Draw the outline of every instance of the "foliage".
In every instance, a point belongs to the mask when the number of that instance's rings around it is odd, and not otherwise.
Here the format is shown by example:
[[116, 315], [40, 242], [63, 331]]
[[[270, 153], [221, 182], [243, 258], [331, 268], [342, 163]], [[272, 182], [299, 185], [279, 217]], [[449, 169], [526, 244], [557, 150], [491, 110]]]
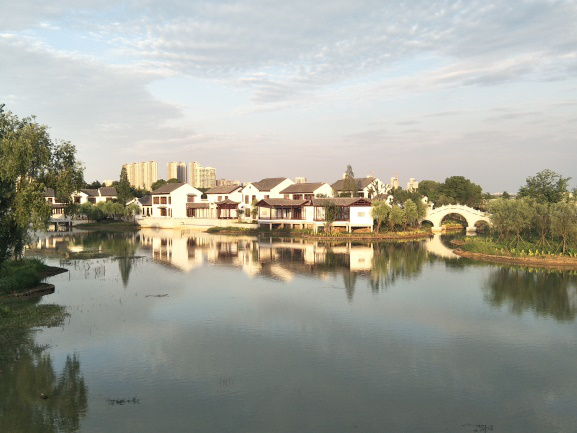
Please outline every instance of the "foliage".
[[49, 219], [51, 210], [43, 195], [47, 187], [54, 188], [61, 202], [72, 206], [71, 193], [83, 185], [83, 167], [75, 160], [75, 147], [68, 142], [55, 142], [50, 138], [46, 126], [38, 124], [33, 116], [21, 119], [11, 113], [2, 111], [4, 106], [0, 106], [0, 263], [13, 255], [20, 256], [27, 240], [27, 228], [40, 229], [45, 227]]
[[565, 254], [567, 250], [567, 243], [577, 239], [577, 206], [573, 203], [559, 202], [551, 205], [551, 233], [555, 236], [560, 237], [562, 242], [562, 253]]
[[406, 219], [405, 212], [401, 207], [397, 205], [393, 205], [390, 212], [389, 217], [389, 222], [390, 230], [393, 231], [395, 227], [405, 225]]
[[404, 204], [405, 224], [410, 227], [414, 227], [418, 225], [419, 219], [419, 214], [417, 205], [411, 199], [407, 199]]
[[389, 185], [381, 183], [376, 178], [367, 188], [368, 198], [375, 200], [384, 200], [387, 196], [391, 189]]
[[166, 183], [180, 183], [180, 181], [176, 178], [171, 178], [167, 180]]
[[120, 175], [120, 179], [116, 187], [117, 195], [119, 202], [124, 206], [132, 197], [131, 189], [130, 187], [130, 183], [128, 179], [127, 171], [125, 166], [123, 166]]
[[46, 267], [40, 260], [34, 259], [22, 259], [24, 260], [12, 261], [8, 261], [0, 264], [0, 295], [5, 295], [16, 292], [27, 290], [40, 283], [41, 279], [39, 273]]
[[324, 211], [325, 229], [328, 233], [332, 233], [332, 225], [337, 218], [339, 213], [339, 207], [332, 201], [327, 201], [324, 205]]
[[560, 174], [548, 169], [546, 169], [541, 171], [534, 176], [531, 176], [526, 179], [526, 184], [519, 189], [518, 197], [532, 197], [540, 203], [556, 203], [562, 201], [568, 190], [568, 183], [571, 178], [563, 178]]
[[380, 200], [376, 200], [372, 202], [372, 207], [371, 211], [372, 217], [376, 224], [376, 231], [380, 233], [381, 225], [386, 222], [389, 216], [391, 208], [385, 201]]
[[429, 180], [424, 180], [419, 183], [419, 193], [428, 197], [429, 201], [437, 206], [452, 204], [460, 204], [472, 207], [477, 208], [481, 205], [483, 198], [482, 188], [468, 179], [462, 176], [452, 176], [445, 179], [444, 184]]
[[152, 183], [151, 187], [152, 191], [153, 191], [159, 188], [167, 183], [168, 182], [163, 179], [158, 179], [158, 180], [153, 183]]
[[349, 166], [348, 164], [345, 174], [342, 191], [341, 192], [341, 196], [350, 197], [354, 197], [358, 196], [358, 192], [353, 170], [350, 164]]
[[253, 220], [256, 220], [258, 215], [258, 207], [255, 205], [259, 202], [255, 199], [253, 199], [251, 203], [251, 216]]

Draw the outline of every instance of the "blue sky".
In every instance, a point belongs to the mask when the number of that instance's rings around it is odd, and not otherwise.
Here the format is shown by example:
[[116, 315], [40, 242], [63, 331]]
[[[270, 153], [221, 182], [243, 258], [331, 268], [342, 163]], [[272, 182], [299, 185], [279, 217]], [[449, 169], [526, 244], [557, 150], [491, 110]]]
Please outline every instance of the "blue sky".
[[373, 174], [385, 180], [398, 173], [403, 185], [409, 178], [443, 180], [450, 175], [465, 175], [488, 191], [516, 191], [526, 178], [547, 167], [574, 179], [571, 184], [577, 186], [577, 1], [421, 1], [347, 0], [282, 2], [269, 0], [218, 1], [150, 1], [74, 0], [51, 2], [36, 0], [4, 0], [0, 7], [0, 101], [19, 116], [35, 114], [40, 122], [50, 126], [53, 138], [69, 140], [77, 146], [79, 158], [86, 164], [86, 180], [118, 178], [122, 163], [144, 160], [158, 160], [160, 177], [166, 177], [166, 161], [197, 161], [217, 168], [217, 177], [249, 181], [271, 176], [306, 176], [309, 180], [334, 182], [350, 163], [358, 176]]

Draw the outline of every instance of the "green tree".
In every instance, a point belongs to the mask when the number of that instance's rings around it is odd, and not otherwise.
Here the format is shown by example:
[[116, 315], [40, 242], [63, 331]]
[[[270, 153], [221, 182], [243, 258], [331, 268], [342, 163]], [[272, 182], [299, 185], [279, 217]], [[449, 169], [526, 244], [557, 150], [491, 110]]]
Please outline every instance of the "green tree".
[[331, 200], [327, 200], [324, 205], [324, 211], [325, 229], [328, 233], [332, 233], [332, 225], [336, 220], [338, 216], [339, 211], [339, 207]]
[[562, 253], [565, 254], [567, 249], [567, 244], [577, 238], [577, 206], [573, 203], [559, 202], [551, 205], [551, 232], [553, 235], [561, 238]]
[[396, 226], [400, 226], [404, 225], [406, 220], [405, 213], [403, 209], [397, 205], [393, 205], [390, 212], [388, 222], [389, 222], [390, 230], [393, 231]]
[[532, 205], [534, 210], [533, 221], [533, 227], [539, 236], [539, 240], [536, 244], [542, 248], [545, 248], [546, 244], [548, 244], [547, 240], [551, 225], [550, 209], [550, 205], [545, 203], [540, 203], [533, 201]]
[[65, 203], [71, 203], [70, 193], [82, 186], [82, 166], [75, 160], [75, 147], [67, 142], [55, 142], [50, 138], [46, 126], [38, 124], [33, 116], [21, 119], [9, 112], [4, 112], [2, 104], [0, 108], [0, 263], [12, 256], [20, 257], [28, 237], [28, 228], [44, 229], [50, 217], [51, 210], [43, 195], [46, 187], [55, 188], [57, 196]]
[[518, 197], [531, 197], [541, 203], [556, 203], [562, 200], [568, 191], [568, 184], [571, 178], [563, 178], [560, 174], [548, 169], [546, 169], [539, 172], [534, 176], [528, 177], [526, 180], [526, 184], [519, 189]]
[[158, 179], [156, 182], [152, 183], [151, 187], [152, 191], [153, 191], [159, 188], [167, 183], [164, 179]]
[[351, 166], [352, 165], [348, 165], [346, 170], [344, 179], [343, 186], [341, 193], [342, 196], [350, 197], [354, 197], [358, 196], [358, 192], [353, 170]]
[[118, 200], [123, 206], [133, 197], [131, 191], [130, 182], [129, 182], [126, 168], [123, 165], [120, 175], [120, 179], [116, 187]]
[[462, 176], [450, 176], [452, 177], [446, 178], [439, 191], [439, 201], [446, 202], [442, 204], [460, 204], [472, 207], [479, 207], [482, 201], [482, 188], [468, 179]]
[[376, 231], [380, 233], [381, 226], [386, 222], [391, 210], [390, 206], [384, 201], [380, 200], [376, 200], [372, 202], [372, 207], [371, 211], [372, 217], [375, 222], [376, 226]]
[[258, 207], [255, 205], [259, 202], [255, 199], [253, 199], [251, 203], [251, 216], [253, 220], [256, 220], [258, 215]]
[[180, 183], [180, 181], [176, 178], [171, 178], [167, 180], [166, 183]]
[[418, 191], [422, 196], [426, 196], [431, 203], [438, 204], [440, 193], [441, 183], [431, 180], [424, 180], [419, 183]]
[[404, 202], [403, 207], [405, 216], [405, 220], [404, 222], [407, 226], [411, 227], [415, 227], [418, 223], [419, 219], [419, 215], [418, 208], [414, 201], [410, 199], [408, 199]]

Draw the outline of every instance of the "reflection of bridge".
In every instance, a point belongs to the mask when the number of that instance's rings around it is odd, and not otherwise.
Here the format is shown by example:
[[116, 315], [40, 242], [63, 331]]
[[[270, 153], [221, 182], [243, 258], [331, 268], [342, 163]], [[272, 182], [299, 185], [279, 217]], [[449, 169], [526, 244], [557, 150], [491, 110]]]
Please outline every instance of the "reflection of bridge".
[[442, 229], [442, 221], [448, 214], [456, 214], [461, 216], [466, 219], [467, 225], [466, 231], [471, 232], [475, 232], [476, 230], [475, 224], [481, 221], [491, 224], [489, 217], [489, 214], [464, 205], [447, 205], [432, 209], [428, 209], [426, 215], [421, 222], [423, 221], [427, 221], [431, 222], [433, 226], [432, 229], [433, 232], [440, 232]]

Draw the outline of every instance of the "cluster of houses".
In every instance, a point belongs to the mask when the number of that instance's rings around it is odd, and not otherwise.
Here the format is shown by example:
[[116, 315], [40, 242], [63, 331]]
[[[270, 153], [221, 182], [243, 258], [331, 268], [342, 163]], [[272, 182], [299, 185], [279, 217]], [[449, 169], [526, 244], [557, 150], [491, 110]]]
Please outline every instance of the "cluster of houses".
[[[244, 185], [228, 185], [218, 186], [203, 192], [186, 183], [168, 183], [154, 190], [150, 195], [130, 201], [141, 208], [140, 219], [228, 220], [257, 221], [258, 225], [272, 228], [299, 228], [317, 231], [326, 224], [325, 211], [327, 203], [331, 202], [337, 207], [336, 218], [332, 225], [347, 231], [362, 229], [372, 230], [371, 199], [385, 197], [391, 188], [376, 177], [354, 178], [357, 192], [355, 197], [341, 197], [346, 194], [344, 178], [330, 185], [324, 182], [310, 183], [296, 183], [285, 177], [263, 179], [257, 182], [250, 182]], [[116, 199], [116, 190], [111, 187], [104, 187], [97, 190], [82, 190], [72, 196], [76, 203], [108, 201]], [[47, 191], [47, 200], [55, 200], [54, 191]], [[58, 203], [52, 201], [53, 209], [58, 209]]]

